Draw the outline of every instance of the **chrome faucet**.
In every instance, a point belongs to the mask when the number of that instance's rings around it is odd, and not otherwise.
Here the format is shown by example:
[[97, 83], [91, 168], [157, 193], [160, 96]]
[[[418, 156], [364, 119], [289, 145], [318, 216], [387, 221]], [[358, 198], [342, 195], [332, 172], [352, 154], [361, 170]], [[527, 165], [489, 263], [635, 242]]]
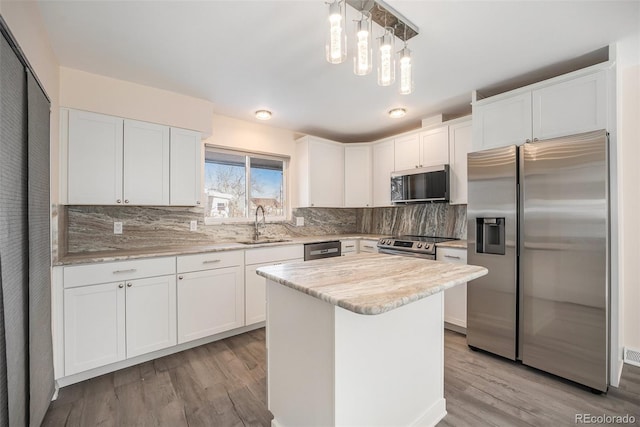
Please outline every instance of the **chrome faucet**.
[[260, 234], [258, 226], [258, 211], [262, 209], [262, 220], [263, 228], [266, 228], [266, 224], [265, 213], [264, 207], [262, 205], [258, 205], [256, 209], [255, 215], [255, 219], [254, 240], [258, 241]]

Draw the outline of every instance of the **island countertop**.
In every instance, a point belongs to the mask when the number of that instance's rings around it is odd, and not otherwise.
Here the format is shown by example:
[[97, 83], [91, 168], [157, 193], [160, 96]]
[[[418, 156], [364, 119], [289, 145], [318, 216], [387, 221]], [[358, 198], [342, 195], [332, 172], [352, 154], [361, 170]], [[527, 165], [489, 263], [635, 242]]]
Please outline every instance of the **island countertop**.
[[386, 312], [487, 274], [489, 270], [479, 266], [455, 264], [410, 257], [382, 254], [361, 254], [345, 257], [340, 257], [262, 267], [256, 270], [257, 274], [273, 281], [329, 303], [359, 314], [374, 315]]

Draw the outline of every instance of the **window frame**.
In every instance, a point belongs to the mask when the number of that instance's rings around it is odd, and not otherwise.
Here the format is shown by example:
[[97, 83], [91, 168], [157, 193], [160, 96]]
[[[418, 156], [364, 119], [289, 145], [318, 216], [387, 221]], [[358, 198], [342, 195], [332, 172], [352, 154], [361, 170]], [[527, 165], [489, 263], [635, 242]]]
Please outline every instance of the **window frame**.
[[252, 224], [256, 221], [251, 217], [255, 214], [249, 211], [251, 192], [251, 158], [257, 158], [270, 160], [281, 161], [283, 165], [282, 172], [283, 199], [282, 203], [283, 207], [283, 215], [266, 217], [266, 223], [278, 223], [290, 220], [291, 211], [290, 207], [289, 188], [289, 176], [290, 156], [236, 149], [231, 149], [227, 147], [208, 144], [204, 144], [202, 190], [203, 200], [207, 200], [208, 195], [206, 192], [206, 152], [212, 152], [245, 157], [245, 197], [246, 217], [219, 218], [207, 216], [206, 208], [209, 202], [204, 203], [204, 210], [203, 215], [205, 225], [234, 224]]

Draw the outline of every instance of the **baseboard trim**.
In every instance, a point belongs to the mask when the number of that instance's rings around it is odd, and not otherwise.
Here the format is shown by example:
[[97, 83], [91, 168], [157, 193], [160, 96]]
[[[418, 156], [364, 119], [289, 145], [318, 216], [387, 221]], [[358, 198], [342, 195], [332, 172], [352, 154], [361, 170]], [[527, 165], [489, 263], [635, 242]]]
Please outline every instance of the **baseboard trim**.
[[442, 398], [438, 400], [429, 408], [415, 421], [410, 425], [413, 427], [431, 427], [435, 426], [447, 415], [446, 406], [446, 400]]
[[466, 328], [446, 321], [444, 323], [444, 328], [451, 331], [459, 333], [466, 336]]

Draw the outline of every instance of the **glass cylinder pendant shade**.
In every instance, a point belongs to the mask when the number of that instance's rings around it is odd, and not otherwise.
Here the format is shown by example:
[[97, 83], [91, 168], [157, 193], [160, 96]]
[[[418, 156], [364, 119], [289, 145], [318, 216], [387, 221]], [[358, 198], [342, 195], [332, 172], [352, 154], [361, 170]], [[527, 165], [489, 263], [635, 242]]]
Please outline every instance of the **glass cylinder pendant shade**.
[[341, 63], [345, 60], [347, 55], [345, 23], [345, 4], [343, 0], [335, 0], [329, 4], [329, 26], [325, 48], [327, 61], [333, 64], [337, 64]]
[[362, 18], [355, 22], [356, 46], [356, 50], [354, 56], [354, 74], [361, 76], [369, 74], [372, 70], [372, 49], [371, 26], [371, 20], [363, 15]]
[[386, 28], [384, 33], [379, 39], [378, 67], [378, 85], [383, 86], [388, 86], [393, 84], [395, 80], [395, 60], [394, 37], [393, 32], [390, 28]]
[[400, 94], [408, 94], [412, 93], [414, 87], [413, 82], [412, 63], [411, 52], [406, 45], [400, 52]]

